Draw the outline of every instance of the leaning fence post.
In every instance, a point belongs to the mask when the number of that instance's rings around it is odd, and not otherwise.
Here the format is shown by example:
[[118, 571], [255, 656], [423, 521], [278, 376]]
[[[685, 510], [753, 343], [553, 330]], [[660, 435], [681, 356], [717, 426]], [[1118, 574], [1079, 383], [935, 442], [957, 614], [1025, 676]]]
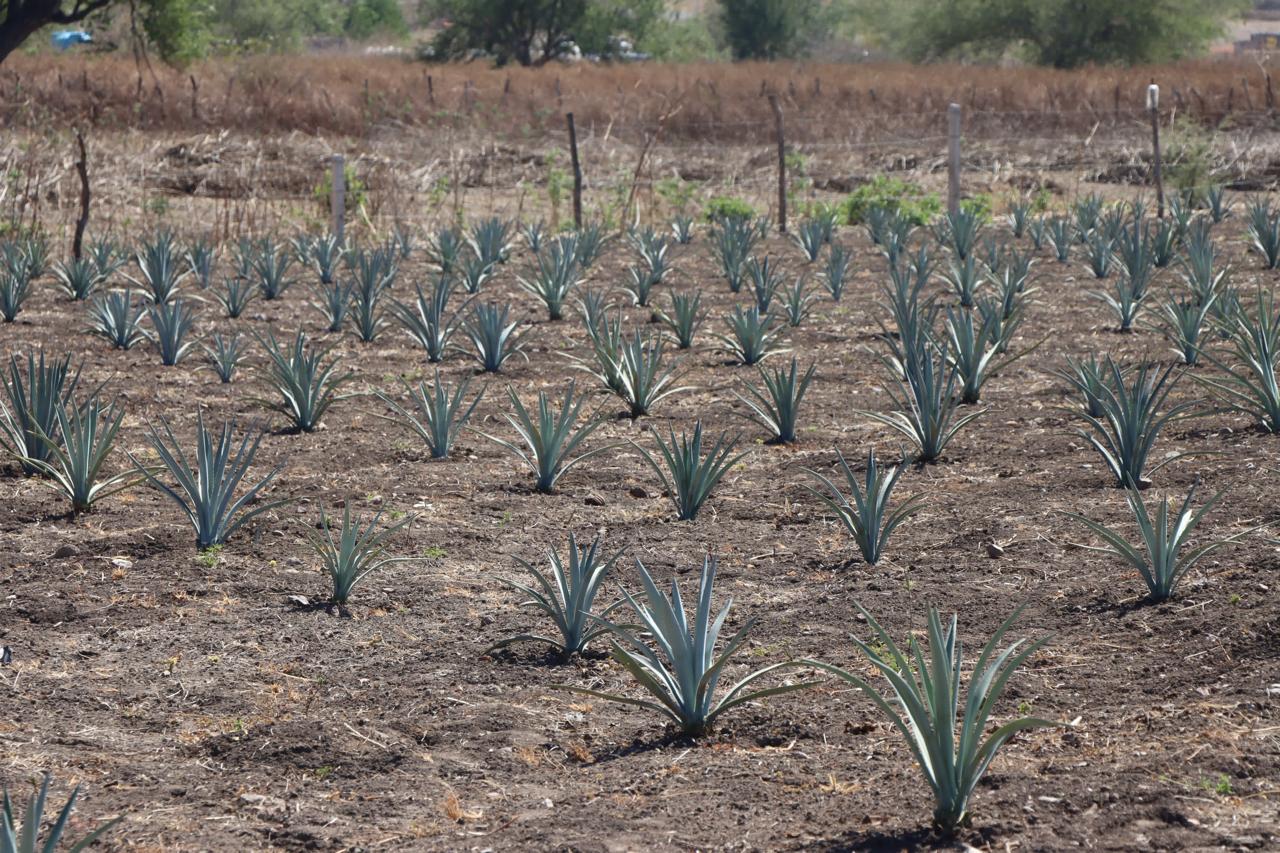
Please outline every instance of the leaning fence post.
[[1152, 174], [1155, 186], [1157, 198], [1157, 217], [1163, 220], [1165, 207], [1165, 200], [1162, 176], [1162, 162], [1159, 129], [1159, 86], [1153, 83], [1147, 88], [1147, 108], [1150, 114], [1152, 129], [1153, 159], [1153, 169]]
[[568, 112], [566, 116], [570, 150], [571, 164], [573, 175], [573, 212], [575, 228], [580, 230], [582, 226], [582, 173], [580, 165], [575, 123], [573, 112]]
[[948, 212], [953, 216], [958, 213], [960, 202], [961, 148], [961, 105], [953, 103], [948, 108]]
[[332, 234], [339, 244], [344, 244], [345, 206], [345, 157], [341, 154], [334, 154], [332, 160], [331, 197]]
[[778, 220], [780, 233], [787, 233], [786, 164], [784, 129], [782, 115], [776, 94], [770, 93], [768, 97], [774, 118], [778, 163], [778, 208], [779, 216]]
[[80, 211], [75, 227], [73, 246], [73, 257], [77, 260], [82, 259], [84, 234], [89, 221], [91, 196], [87, 167], [87, 152], [86, 145], [82, 131], [78, 127], [74, 130], [79, 156], [75, 166], [81, 182], [80, 203]]

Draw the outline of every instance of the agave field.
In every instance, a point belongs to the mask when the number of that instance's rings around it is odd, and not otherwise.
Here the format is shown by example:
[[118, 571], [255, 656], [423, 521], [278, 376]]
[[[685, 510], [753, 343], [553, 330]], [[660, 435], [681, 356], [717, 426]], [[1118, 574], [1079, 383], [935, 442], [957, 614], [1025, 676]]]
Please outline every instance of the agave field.
[[1044, 211], [1018, 201], [991, 212], [968, 206], [928, 221], [887, 204], [850, 220], [817, 210], [782, 235], [769, 221], [729, 216], [572, 231], [478, 215], [457, 224], [337, 239], [314, 232], [211, 244], [197, 222], [88, 241], [79, 259], [35, 237], [3, 243], [0, 522], [0, 778], [14, 799], [0, 826], [0, 850], [24, 823], [24, 803], [49, 775], [48, 815], [76, 800], [63, 843], [104, 828], [99, 844], [131, 849], [890, 849], [965, 844], [982, 849], [1268, 849], [1277, 844], [1280, 696], [1276, 475], [1280, 436], [1280, 309], [1272, 297], [1280, 260], [1280, 214], [1266, 198], [1211, 189], [1156, 216], [1154, 200], [1080, 194]]

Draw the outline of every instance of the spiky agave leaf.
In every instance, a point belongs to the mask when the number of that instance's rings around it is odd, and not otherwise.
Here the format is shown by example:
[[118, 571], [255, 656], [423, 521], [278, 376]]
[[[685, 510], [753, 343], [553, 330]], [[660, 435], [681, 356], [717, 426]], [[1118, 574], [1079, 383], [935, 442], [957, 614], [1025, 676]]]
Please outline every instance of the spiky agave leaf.
[[659, 477], [676, 510], [678, 520], [693, 521], [715, 487], [732, 466], [746, 456], [746, 452], [732, 455], [739, 438], [728, 439], [723, 433], [703, 456], [702, 424], [698, 419], [692, 435], [682, 433], [678, 439], [673, 430], [669, 432], [670, 443], [665, 443], [656, 430], [651, 428], [663, 465], [643, 447], [631, 442]]
[[279, 398], [266, 404], [287, 417], [296, 431], [313, 432], [332, 404], [345, 398], [337, 393], [340, 386], [351, 379], [352, 373], [338, 374], [338, 357], [325, 361], [332, 348], [312, 348], [304, 332], [299, 329], [291, 346], [283, 346], [278, 343], [273, 333], [268, 330], [265, 337], [254, 334], [269, 358], [265, 378], [268, 385]]
[[816, 370], [816, 363], [811, 364], [803, 374], [799, 373], [797, 359], [793, 356], [788, 369], [778, 368], [767, 370], [762, 366], [757, 367], [764, 391], [749, 383], [743, 383], [750, 396], [734, 395], [750, 408], [754, 416], [770, 433], [772, 442], [784, 444], [796, 441], [796, 429], [800, 405]]
[[619, 347], [617, 359], [618, 394], [628, 406], [630, 418], [634, 419], [649, 414], [657, 403], [673, 395], [691, 389], [686, 386], [674, 387], [676, 365], [663, 366], [663, 343], [661, 339], [649, 339], [636, 332], [631, 339]]
[[735, 305], [733, 312], [724, 318], [725, 323], [729, 328], [731, 335], [716, 335], [725, 345], [730, 354], [740, 363], [746, 365], [755, 365], [773, 353], [781, 351], [776, 345], [776, 337], [781, 332], [773, 327], [773, 319], [770, 315], [762, 314], [755, 305], [745, 310]]
[[371, 573], [391, 564], [413, 561], [413, 557], [384, 557], [387, 541], [394, 533], [414, 521], [417, 516], [407, 516], [378, 530], [378, 523], [384, 510], [378, 510], [367, 524], [362, 526], [359, 517], [353, 520], [349, 505], [344, 505], [342, 524], [335, 540], [333, 526], [321, 505], [319, 527], [323, 535], [310, 537], [310, 545], [320, 559], [332, 585], [331, 602], [341, 607], [346, 605], [355, 586]]
[[469, 380], [464, 379], [452, 393], [447, 384], [443, 383], [437, 368], [433, 383], [429, 388], [426, 383], [419, 383], [416, 388], [405, 385], [416, 413], [410, 411], [390, 396], [378, 391], [376, 395], [395, 412], [398, 418], [390, 419], [406, 425], [422, 439], [433, 459], [443, 459], [447, 457], [457, 437], [465, 426], [486, 391], [482, 388], [469, 405], [464, 406], [463, 401], [469, 387]]
[[230, 383], [235, 373], [246, 354], [245, 339], [239, 332], [226, 336], [216, 332], [211, 336], [212, 345], [201, 345], [206, 357], [206, 365], [216, 373], [222, 383]]
[[161, 363], [166, 366], [175, 366], [186, 356], [197, 343], [190, 335], [195, 323], [196, 315], [194, 308], [181, 298], [176, 298], [166, 303], [157, 303], [147, 309], [148, 316], [154, 329], [146, 335], [154, 343], [161, 356]]
[[[45, 773], [39, 791], [29, 798], [23, 817], [21, 830], [15, 820], [13, 806], [6, 789], [0, 799], [0, 852], [13, 853], [53, 853], [63, 841], [73, 807], [79, 795], [80, 785], [76, 786], [50, 827], [43, 841], [38, 837], [44, 821], [44, 810], [50, 783], [50, 775]], [[108, 821], [80, 840], [69, 843], [69, 853], [80, 853], [91, 845], [124, 817], [119, 816]]]
[[0, 448], [15, 458], [26, 475], [41, 473], [38, 465], [54, 460], [53, 449], [61, 439], [58, 416], [59, 410], [67, 406], [74, 407], [73, 396], [79, 385], [80, 368], [71, 369], [71, 355], [47, 361], [45, 351], [27, 352], [25, 372], [21, 367], [22, 362], [16, 354], [10, 356], [8, 376], [0, 376], [3, 394], [0, 398]]
[[473, 306], [472, 318], [462, 327], [473, 346], [473, 356], [479, 364], [483, 372], [498, 372], [510, 357], [518, 354], [527, 359], [522, 347], [524, 333], [516, 333], [518, 321], [508, 322], [510, 306], [491, 303], [478, 303]]
[[40, 438], [50, 453], [49, 461], [32, 460], [32, 465], [47, 477], [45, 481], [67, 498], [71, 504], [73, 514], [89, 512], [97, 501], [131, 487], [143, 479], [133, 469], [105, 476], [102, 468], [113, 446], [125, 413], [116, 402], [105, 407], [95, 395], [79, 407], [70, 399], [60, 401], [56, 409], [57, 437], [53, 439], [41, 429]]
[[883, 550], [891, 535], [901, 523], [917, 512], [923, 504], [923, 497], [912, 498], [892, 512], [888, 512], [888, 504], [894, 488], [905, 469], [905, 461], [885, 471], [878, 463], [873, 449], [868, 455], [864, 486], [860, 486], [853, 472], [842, 454], [837, 451], [839, 465], [849, 490], [849, 496], [844, 495], [837, 486], [817, 471], [805, 469], [827, 489], [827, 494], [810, 488], [835, 514], [855, 542], [864, 561], [869, 565], [877, 565], [883, 554]]

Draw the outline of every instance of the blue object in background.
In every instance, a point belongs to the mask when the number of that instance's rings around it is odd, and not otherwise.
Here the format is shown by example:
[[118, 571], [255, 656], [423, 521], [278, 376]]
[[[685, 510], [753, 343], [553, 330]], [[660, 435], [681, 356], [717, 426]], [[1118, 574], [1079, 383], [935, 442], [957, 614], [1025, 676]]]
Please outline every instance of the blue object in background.
[[59, 50], [65, 50], [79, 44], [85, 44], [92, 43], [93, 39], [90, 33], [80, 30], [76, 31], [58, 31], [53, 34], [51, 40], [54, 47]]

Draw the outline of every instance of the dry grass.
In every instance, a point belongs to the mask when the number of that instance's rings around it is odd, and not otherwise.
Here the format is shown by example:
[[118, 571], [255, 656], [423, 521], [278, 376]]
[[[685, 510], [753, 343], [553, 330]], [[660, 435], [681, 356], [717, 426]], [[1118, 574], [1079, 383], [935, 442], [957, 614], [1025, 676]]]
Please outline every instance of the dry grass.
[[947, 103], [957, 101], [970, 112], [970, 132], [1078, 127], [1134, 116], [1142, 108], [1145, 86], [1153, 79], [1165, 85], [1167, 107], [1218, 125], [1228, 116], [1251, 121], [1275, 106], [1269, 72], [1255, 63], [1204, 61], [1165, 66], [1068, 72], [1033, 68], [783, 63], [599, 66], [550, 66], [539, 69], [493, 69], [480, 64], [436, 66], [385, 58], [302, 56], [209, 61], [183, 72], [156, 66], [153, 72], [119, 56], [17, 56], [0, 71], [0, 106], [7, 124], [36, 128], [85, 122], [101, 128], [208, 129], [364, 137], [399, 128], [473, 128], [519, 140], [561, 126], [561, 112], [572, 111], [589, 129], [642, 137], [667, 115], [663, 133], [668, 139], [766, 141], [773, 130], [765, 92], [777, 92], [788, 116], [788, 130], [797, 140], [866, 139], [936, 127]]

